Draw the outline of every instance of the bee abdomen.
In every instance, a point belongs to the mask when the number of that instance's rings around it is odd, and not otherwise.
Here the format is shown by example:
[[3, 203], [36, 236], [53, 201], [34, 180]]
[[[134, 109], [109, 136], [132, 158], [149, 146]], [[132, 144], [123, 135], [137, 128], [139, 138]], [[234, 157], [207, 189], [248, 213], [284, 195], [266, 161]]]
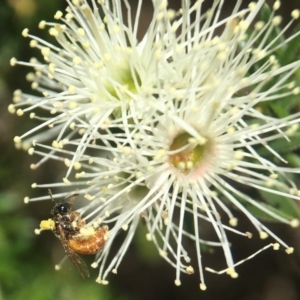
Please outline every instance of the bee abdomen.
[[108, 226], [103, 226], [103, 227], [99, 229], [91, 236], [87, 238], [79, 237], [70, 238], [68, 242], [69, 242], [69, 247], [74, 251], [80, 254], [89, 255], [95, 254], [103, 249], [106, 239], [106, 234], [108, 230]]

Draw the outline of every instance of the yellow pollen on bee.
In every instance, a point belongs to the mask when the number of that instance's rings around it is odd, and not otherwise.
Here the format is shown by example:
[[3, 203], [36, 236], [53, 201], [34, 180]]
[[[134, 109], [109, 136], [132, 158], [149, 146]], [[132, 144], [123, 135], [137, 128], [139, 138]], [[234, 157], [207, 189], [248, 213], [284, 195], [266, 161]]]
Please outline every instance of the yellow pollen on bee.
[[95, 233], [95, 229], [91, 226], [88, 227], [80, 228], [80, 237], [89, 237], [94, 235]]
[[42, 220], [40, 223], [40, 228], [44, 230], [53, 230], [55, 227], [55, 222], [51, 219], [47, 219], [49, 220]]

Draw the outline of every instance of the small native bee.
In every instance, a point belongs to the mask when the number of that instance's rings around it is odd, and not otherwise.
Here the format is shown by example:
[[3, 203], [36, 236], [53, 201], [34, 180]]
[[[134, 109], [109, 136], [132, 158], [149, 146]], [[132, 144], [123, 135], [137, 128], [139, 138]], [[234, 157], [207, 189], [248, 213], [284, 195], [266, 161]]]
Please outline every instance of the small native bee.
[[64, 202], [64, 199], [58, 203], [54, 200], [50, 188], [48, 192], [51, 199], [55, 204], [51, 211], [53, 218], [51, 219], [42, 221], [40, 227], [45, 230], [52, 230], [54, 234], [61, 242], [66, 253], [83, 278], [88, 277], [89, 275], [89, 271], [85, 263], [81, 257], [76, 254], [77, 253], [88, 255], [94, 254], [102, 250], [105, 244], [105, 240], [108, 227], [104, 226], [95, 230], [91, 227], [84, 231], [85, 222], [81, 217], [80, 212], [72, 211], [72, 207], [75, 199], [78, 194], [71, 195], [69, 202]]

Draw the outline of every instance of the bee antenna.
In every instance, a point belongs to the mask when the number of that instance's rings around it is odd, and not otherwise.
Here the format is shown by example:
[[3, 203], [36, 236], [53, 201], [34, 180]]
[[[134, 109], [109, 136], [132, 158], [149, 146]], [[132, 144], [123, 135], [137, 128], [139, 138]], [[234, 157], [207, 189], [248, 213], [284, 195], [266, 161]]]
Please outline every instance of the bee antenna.
[[48, 189], [48, 193], [51, 199], [51, 201], [56, 203], [56, 202], [53, 197], [52, 193], [50, 189]]

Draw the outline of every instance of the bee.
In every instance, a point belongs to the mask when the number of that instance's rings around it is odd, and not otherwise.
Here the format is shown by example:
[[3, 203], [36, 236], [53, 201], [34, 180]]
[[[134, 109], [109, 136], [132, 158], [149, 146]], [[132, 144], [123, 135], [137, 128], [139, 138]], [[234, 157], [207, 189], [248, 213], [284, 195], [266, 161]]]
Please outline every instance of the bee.
[[65, 252], [83, 278], [90, 276], [89, 271], [83, 259], [78, 255], [76, 253], [87, 255], [95, 254], [103, 249], [105, 242], [108, 227], [104, 226], [95, 230], [92, 227], [85, 229], [85, 220], [82, 219], [80, 213], [76, 211], [72, 211], [72, 207], [75, 199], [78, 194], [71, 195], [69, 202], [64, 202], [65, 199], [58, 203], [54, 200], [50, 188], [48, 192], [51, 199], [55, 204], [51, 211], [52, 219], [42, 221], [40, 225], [42, 230], [52, 230], [54, 234], [61, 242]]

